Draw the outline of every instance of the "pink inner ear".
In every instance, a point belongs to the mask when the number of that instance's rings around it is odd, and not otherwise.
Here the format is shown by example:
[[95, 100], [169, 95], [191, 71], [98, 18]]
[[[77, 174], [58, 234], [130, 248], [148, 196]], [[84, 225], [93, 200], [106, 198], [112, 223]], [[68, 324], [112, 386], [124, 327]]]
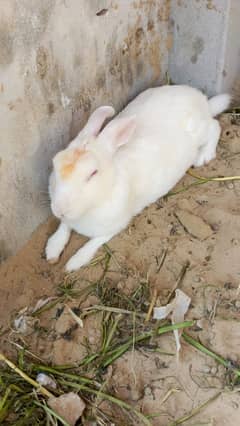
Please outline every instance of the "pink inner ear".
[[130, 117], [132, 118], [124, 119], [119, 119], [117, 125], [116, 132], [114, 136], [116, 146], [119, 147], [127, 143], [128, 143], [136, 128], [136, 122], [134, 117]]
[[116, 136], [116, 140], [117, 144], [121, 143], [125, 143], [123, 142], [127, 139], [128, 133], [128, 129], [126, 128], [120, 128]]

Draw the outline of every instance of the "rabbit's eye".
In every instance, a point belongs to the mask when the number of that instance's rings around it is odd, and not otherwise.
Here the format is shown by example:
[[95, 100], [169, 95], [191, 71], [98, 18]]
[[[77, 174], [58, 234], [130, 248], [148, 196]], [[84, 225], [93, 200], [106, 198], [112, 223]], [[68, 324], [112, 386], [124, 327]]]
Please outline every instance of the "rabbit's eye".
[[92, 177], [98, 173], [98, 171], [96, 168], [89, 176], [87, 179], [88, 182]]

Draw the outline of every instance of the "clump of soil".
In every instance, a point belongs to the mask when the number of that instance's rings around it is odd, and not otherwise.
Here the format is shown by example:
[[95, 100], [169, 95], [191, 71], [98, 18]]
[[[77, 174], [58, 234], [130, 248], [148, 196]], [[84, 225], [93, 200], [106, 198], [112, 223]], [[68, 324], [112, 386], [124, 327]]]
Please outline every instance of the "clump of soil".
[[[0, 270], [1, 292], [0, 306], [1, 342], [2, 351], [13, 360], [16, 356], [16, 345], [22, 346], [48, 364], [79, 364], [88, 354], [98, 351], [102, 343], [102, 329], [104, 313], [100, 308], [83, 317], [83, 324], [78, 323], [75, 318], [93, 306], [109, 305], [131, 309], [131, 297], [142, 316], [136, 323], [144, 322], [153, 294], [157, 294], [156, 305], [166, 304], [177, 284], [192, 300], [187, 318], [197, 320], [197, 326], [189, 332], [198, 340], [229, 361], [229, 370], [216, 363], [213, 359], [183, 342], [179, 360], [175, 356], [175, 342], [172, 334], [156, 337], [145, 345], [135, 345], [106, 369], [106, 386], [110, 392], [150, 417], [154, 426], [178, 425], [177, 420], [208, 401], [194, 416], [182, 423], [189, 425], [218, 425], [236, 426], [239, 422], [240, 398], [238, 392], [231, 390], [231, 366], [240, 365], [239, 321], [240, 317], [240, 247], [240, 209], [239, 205], [240, 181], [221, 181], [189, 186], [196, 180], [187, 174], [172, 194], [146, 209], [143, 213], [134, 219], [127, 230], [114, 238], [97, 256], [97, 262], [68, 277], [64, 274], [63, 267], [67, 260], [85, 240], [74, 234], [58, 265], [48, 265], [43, 254], [46, 241], [57, 225], [55, 220], [51, 219], [39, 228], [25, 247], [15, 256], [3, 263]], [[232, 123], [230, 113], [222, 116], [222, 139], [218, 149], [217, 158], [206, 167], [196, 170], [197, 174], [205, 176], [227, 176], [240, 175], [240, 126]], [[33, 319], [16, 330], [16, 318], [26, 315], [32, 318], [32, 311], [38, 301], [47, 298], [48, 304]], [[102, 402], [99, 407], [114, 416], [119, 414], [109, 403]], [[124, 323], [126, 337], [135, 332]], [[114, 420], [116, 425], [124, 424], [119, 417]], [[137, 292], [140, 287], [142, 293], [138, 300]]]

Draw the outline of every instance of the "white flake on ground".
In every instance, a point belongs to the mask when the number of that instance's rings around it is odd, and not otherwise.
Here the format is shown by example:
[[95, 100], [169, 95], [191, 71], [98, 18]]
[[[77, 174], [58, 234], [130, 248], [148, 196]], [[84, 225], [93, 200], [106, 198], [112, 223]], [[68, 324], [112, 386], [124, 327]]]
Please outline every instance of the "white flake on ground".
[[[191, 301], [190, 297], [185, 294], [184, 292], [179, 289], [175, 290], [175, 297], [172, 302], [165, 306], [159, 307], [154, 308], [153, 318], [159, 320], [167, 318], [171, 313], [171, 318], [172, 324], [183, 323], [185, 315], [188, 310]], [[178, 353], [181, 347], [180, 340], [180, 330], [174, 330], [174, 337], [175, 337], [177, 353]]]

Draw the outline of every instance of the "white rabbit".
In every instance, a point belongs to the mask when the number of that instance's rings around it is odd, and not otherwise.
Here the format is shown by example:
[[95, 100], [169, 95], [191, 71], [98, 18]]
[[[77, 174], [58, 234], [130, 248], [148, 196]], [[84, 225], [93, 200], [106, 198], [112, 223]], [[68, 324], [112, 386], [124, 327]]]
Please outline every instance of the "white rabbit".
[[133, 216], [165, 194], [174, 186], [191, 166], [201, 166], [215, 157], [216, 149], [220, 134], [220, 125], [213, 117], [227, 108], [230, 102], [230, 96], [226, 94], [216, 96], [209, 100], [199, 91], [187, 86], [164, 86], [146, 90], [138, 96], [100, 131], [105, 119], [114, 116], [114, 108], [106, 106], [100, 107], [93, 113], [85, 127], [66, 149], [58, 153], [53, 160], [53, 171], [50, 177], [49, 190], [53, 214], [62, 221], [60, 226], [47, 242], [46, 251], [46, 259], [51, 262], [57, 261], [69, 239], [72, 230], [91, 238], [66, 264], [66, 271], [76, 270], [90, 261], [100, 246], [101, 246], [126, 227]]

